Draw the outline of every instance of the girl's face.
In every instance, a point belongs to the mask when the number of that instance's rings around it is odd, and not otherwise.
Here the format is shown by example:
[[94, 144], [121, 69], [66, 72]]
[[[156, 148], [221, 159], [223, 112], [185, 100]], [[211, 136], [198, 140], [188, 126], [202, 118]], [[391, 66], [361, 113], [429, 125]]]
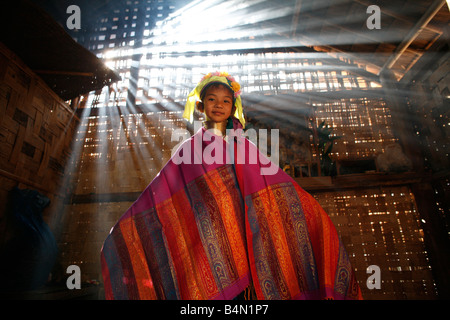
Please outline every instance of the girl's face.
[[233, 98], [232, 94], [229, 89], [225, 88], [225, 87], [221, 85], [219, 86], [213, 86], [208, 88], [203, 99], [203, 111], [206, 115], [207, 120], [210, 120], [214, 122], [224, 122], [229, 118], [232, 113], [233, 109]]

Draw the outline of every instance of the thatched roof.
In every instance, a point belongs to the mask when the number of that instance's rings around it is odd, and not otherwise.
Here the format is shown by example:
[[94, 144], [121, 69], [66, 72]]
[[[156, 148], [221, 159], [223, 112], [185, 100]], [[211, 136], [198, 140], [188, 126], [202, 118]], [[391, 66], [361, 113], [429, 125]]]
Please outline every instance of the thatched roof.
[[64, 28], [60, 25], [49, 15], [37, 6], [27, 0], [14, 0], [2, 5], [2, 9], [0, 13], [0, 41], [22, 59], [24, 63], [44, 80], [52, 90], [64, 100], [69, 100], [83, 94], [100, 89], [109, 84], [119, 80], [119, 76], [113, 71], [105, 66], [103, 62], [92, 53], [74, 41]]

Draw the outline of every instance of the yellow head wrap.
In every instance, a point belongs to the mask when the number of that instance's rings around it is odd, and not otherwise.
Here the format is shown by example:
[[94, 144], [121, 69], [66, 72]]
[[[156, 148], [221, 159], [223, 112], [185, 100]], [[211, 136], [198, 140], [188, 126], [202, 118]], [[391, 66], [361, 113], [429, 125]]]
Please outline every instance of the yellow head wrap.
[[234, 93], [235, 100], [234, 104], [236, 108], [234, 115], [240, 122], [245, 129], [245, 120], [243, 112], [242, 101], [240, 96], [241, 92], [239, 83], [235, 81], [235, 79], [225, 72], [216, 72], [214, 73], [210, 73], [203, 77], [196, 87], [191, 92], [188, 96], [183, 115], [183, 118], [188, 119], [192, 124], [194, 109], [195, 111], [196, 102], [200, 100], [200, 95], [204, 87], [210, 83], [214, 82], [226, 84]]

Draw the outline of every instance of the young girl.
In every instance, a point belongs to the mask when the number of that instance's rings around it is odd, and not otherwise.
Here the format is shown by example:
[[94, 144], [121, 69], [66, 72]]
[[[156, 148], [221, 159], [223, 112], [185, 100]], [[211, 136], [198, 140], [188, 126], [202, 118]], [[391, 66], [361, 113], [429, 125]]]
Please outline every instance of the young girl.
[[[188, 97], [183, 116], [192, 122], [195, 107], [206, 115], [205, 126], [183, 143], [174, 155], [137, 200], [119, 220], [104, 243], [101, 256], [106, 299], [233, 299], [241, 297], [259, 299], [361, 299], [361, 294], [345, 250], [330, 219], [316, 201], [281, 170], [269, 175], [261, 174], [261, 170], [269, 162], [248, 139], [226, 137], [227, 129], [241, 130], [245, 125], [239, 85], [229, 74], [216, 72], [205, 76]], [[214, 149], [216, 161], [176, 161], [180, 157], [193, 159]], [[253, 153], [258, 155], [256, 162], [247, 161]], [[240, 157], [247, 160], [241, 162], [232, 160]], [[229, 156], [229, 150], [233, 150], [235, 156]]]

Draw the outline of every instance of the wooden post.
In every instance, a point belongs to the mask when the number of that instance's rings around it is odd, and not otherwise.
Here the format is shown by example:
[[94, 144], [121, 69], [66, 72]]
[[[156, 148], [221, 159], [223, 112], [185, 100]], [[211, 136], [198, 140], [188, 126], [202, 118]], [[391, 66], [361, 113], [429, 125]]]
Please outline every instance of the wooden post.
[[438, 215], [434, 190], [431, 183], [422, 182], [411, 185], [415, 200], [422, 222], [422, 227], [424, 231], [424, 240], [430, 262], [437, 287], [439, 299], [450, 299], [450, 242], [445, 229]]
[[[445, 229], [439, 221], [439, 215], [434, 192], [431, 182], [427, 181], [422, 181], [411, 186], [416, 202], [417, 208], [422, 221], [422, 227], [424, 231], [424, 240], [434, 275], [440, 298], [448, 299], [450, 296], [450, 279], [449, 275], [450, 265], [450, 242]], [[385, 97], [387, 104], [390, 108], [392, 117], [392, 122], [395, 126], [393, 130], [401, 145], [405, 154], [410, 158], [413, 164], [413, 170], [418, 173], [423, 172], [423, 154], [418, 146], [417, 139], [414, 135], [412, 124], [415, 116], [408, 111], [406, 106], [405, 95], [406, 90], [401, 89], [391, 70], [385, 68], [380, 75], [381, 83], [385, 92]]]

